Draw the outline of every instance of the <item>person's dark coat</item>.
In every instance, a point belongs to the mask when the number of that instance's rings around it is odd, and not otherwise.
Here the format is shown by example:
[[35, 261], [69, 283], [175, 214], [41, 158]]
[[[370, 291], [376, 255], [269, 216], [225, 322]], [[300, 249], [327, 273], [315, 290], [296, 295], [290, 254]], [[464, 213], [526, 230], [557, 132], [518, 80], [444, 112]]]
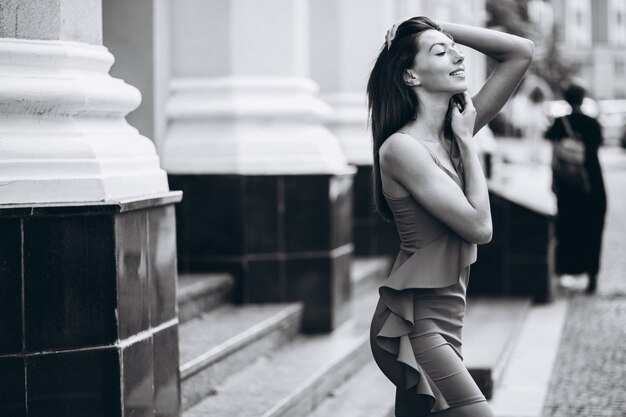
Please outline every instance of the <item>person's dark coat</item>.
[[[579, 134], [585, 145], [585, 166], [587, 170], [590, 184], [590, 191], [586, 192], [584, 190], [561, 183], [555, 177], [553, 186], [557, 199], [558, 211], [556, 225], [557, 246], [555, 256], [555, 262], [556, 272], [560, 274], [577, 274], [582, 273], [597, 274], [599, 267], [600, 252], [606, 207], [606, 193], [601, 168], [598, 157], [598, 150], [603, 142], [601, 127], [596, 119], [576, 111], [568, 116], [572, 129]], [[557, 141], [567, 136], [566, 130], [561, 118], [557, 118], [544, 136], [553, 141]]]

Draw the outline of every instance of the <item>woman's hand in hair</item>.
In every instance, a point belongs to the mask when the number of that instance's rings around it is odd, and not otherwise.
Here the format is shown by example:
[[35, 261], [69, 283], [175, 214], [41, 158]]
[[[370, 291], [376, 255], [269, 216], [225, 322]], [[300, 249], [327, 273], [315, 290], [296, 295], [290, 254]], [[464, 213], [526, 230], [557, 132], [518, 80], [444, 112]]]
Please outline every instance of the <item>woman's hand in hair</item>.
[[398, 21], [393, 24], [390, 29], [388, 29], [385, 36], [387, 50], [391, 47], [392, 42], [396, 35], [397, 30], [400, 25], [407, 20], [408, 20], [412, 17], [405, 17]]
[[400, 21], [395, 23], [394, 23], [391, 28], [387, 30], [385, 37], [386, 45], [387, 49], [389, 49], [393, 40], [395, 37], [397, 30], [398, 26], [404, 21]]
[[477, 112], [473, 104], [472, 99], [469, 93], [465, 91], [462, 97], [464, 103], [462, 111], [461, 106], [454, 102], [452, 110], [452, 118], [451, 123], [453, 132], [458, 140], [462, 143], [472, 139]]

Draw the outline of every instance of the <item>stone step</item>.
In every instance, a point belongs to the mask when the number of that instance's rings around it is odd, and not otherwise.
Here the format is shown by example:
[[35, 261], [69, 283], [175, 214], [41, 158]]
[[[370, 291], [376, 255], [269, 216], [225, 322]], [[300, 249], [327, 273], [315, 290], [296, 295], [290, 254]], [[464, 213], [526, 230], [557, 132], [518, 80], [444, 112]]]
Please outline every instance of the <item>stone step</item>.
[[395, 387], [382, 373], [373, 360], [371, 360], [347, 382], [337, 389], [330, 393], [327, 399], [312, 413], [307, 417], [326, 417], [330, 416], [353, 417], [392, 417], [394, 409]]
[[181, 325], [179, 329], [181, 394], [183, 410], [189, 408], [206, 396], [215, 392], [216, 386], [234, 373], [248, 367], [257, 358], [293, 339], [299, 331], [303, 306], [299, 303], [279, 304], [247, 305], [240, 306], [226, 305], [216, 308], [200, 317]]
[[230, 274], [222, 273], [204, 273], [202, 274], [180, 274], [178, 278], [178, 316], [181, 323], [188, 321], [197, 316], [218, 306], [232, 302], [234, 279]]
[[388, 276], [392, 261], [390, 257], [379, 256], [377, 257], [358, 257], [353, 260], [351, 266], [351, 273], [352, 291], [353, 295], [366, 293], [378, 288], [385, 280]]
[[467, 311], [464, 322], [463, 337], [463, 353], [465, 365], [487, 399], [491, 398], [494, 390], [500, 381], [527, 315], [530, 310], [531, 298], [480, 298], [469, 298], [467, 302]]
[[216, 392], [185, 412], [182, 417], [199, 417], [218, 416], [241, 417], [247, 416], [264, 417], [292, 417], [305, 416], [315, 409], [327, 396], [331, 392], [372, 360], [369, 344], [369, 324], [377, 299], [377, 293], [372, 291], [363, 296], [352, 298], [351, 307], [352, 319], [330, 333], [321, 335], [300, 335], [283, 347], [258, 358], [239, 373], [233, 375], [216, 388]]
[[355, 330], [354, 323], [346, 323], [329, 335], [319, 336], [302, 336], [287, 346], [257, 360], [240, 373], [234, 375], [218, 388], [216, 394], [208, 397], [197, 405], [184, 413], [184, 417], [230, 416], [234, 417], [255, 416], [271, 417], [288, 416], [304, 416], [315, 408], [331, 391], [352, 375], [369, 357], [366, 334]]

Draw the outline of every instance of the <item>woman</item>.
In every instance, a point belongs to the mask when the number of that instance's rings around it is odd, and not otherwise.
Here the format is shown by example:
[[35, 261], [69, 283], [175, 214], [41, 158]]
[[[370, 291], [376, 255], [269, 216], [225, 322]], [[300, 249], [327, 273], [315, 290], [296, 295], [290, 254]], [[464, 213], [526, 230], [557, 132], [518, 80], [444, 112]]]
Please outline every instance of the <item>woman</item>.
[[572, 130], [577, 133], [584, 145], [584, 169], [588, 177], [588, 187], [583, 189], [560, 179], [558, 175], [553, 175], [553, 189], [557, 198], [558, 213], [556, 223], [556, 232], [557, 244], [555, 254], [555, 268], [558, 275], [570, 274], [574, 275], [587, 273], [589, 278], [586, 290], [590, 294], [596, 291], [602, 237], [606, 207], [606, 196], [604, 183], [598, 156], [598, 149], [603, 141], [601, 127], [596, 119], [584, 114], [581, 109], [586, 92], [582, 86], [572, 84], [562, 94], [572, 109], [572, 113], [564, 118], [556, 119], [544, 136], [553, 141], [559, 141], [569, 136], [563, 120], [568, 121]]
[[[387, 220], [395, 219], [401, 242], [401, 249], [388, 279], [380, 288], [380, 298], [371, 324], [371, 344], [374, 357], [381, 370], [396, 386], [396, 416], [422, 416], [434, 413], [443, 416], [493, 416], [484, 398], [461, 361], [461, 331], [469, 267], [476, 259], [476, 244], [490, 242], [492, 229], [487, 187], [472, 136], [500, 110], [522, 79], [532, 59], [533, 45], [531, 41], [491, 30], [447, 23], [438, 24], [426, 17], [414, 17], [392, 28], [372, 70], [367, 88], [374, 141], [374, 196], [378, 213]], [[455, 42], [471, 47], [496, 60], [499, 64], [474, 98], [468, 94], [465, 80], [464, 59]]]

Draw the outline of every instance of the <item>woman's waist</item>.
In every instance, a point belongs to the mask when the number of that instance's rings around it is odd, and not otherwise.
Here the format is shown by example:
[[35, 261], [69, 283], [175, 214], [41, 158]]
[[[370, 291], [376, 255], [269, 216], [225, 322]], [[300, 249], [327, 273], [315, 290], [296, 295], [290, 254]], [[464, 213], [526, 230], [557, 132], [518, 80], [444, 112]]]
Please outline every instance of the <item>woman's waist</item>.
[[437, 233], [429, 233], [422, 231], [414, 232], [398, 232], [400, 243], [400, 249], [409, 256], [419, 250], [427, 247], [445, 236], [452, 234], [450, 229], [437, 230]]
[[439, 288], [419, 288], [413, 289], [413, 298], [414, 316], [416, 320], [422, 318], [431, 318], [435, 319], [442, 318], [455, 318], [462, 319], [465, 313], [466, 307], [467, 274], [462, 274], [457, 282], [451, 286]]
[[[457, 262], [461, 265], [468, 266], [476, 261], [477, 248], [475, 244], [468, 242], [452, 231], [445, 233], [430, 239], [400, 239], [399, 253], [395, 264], [400, 265], [405, 261], [421, 252], [421, 257], [431, 265], [438, 262], [443, 267], [448, 266], [450, 262]], [[444, 252], [446, 256], [439, 256], [443, 254]]]

